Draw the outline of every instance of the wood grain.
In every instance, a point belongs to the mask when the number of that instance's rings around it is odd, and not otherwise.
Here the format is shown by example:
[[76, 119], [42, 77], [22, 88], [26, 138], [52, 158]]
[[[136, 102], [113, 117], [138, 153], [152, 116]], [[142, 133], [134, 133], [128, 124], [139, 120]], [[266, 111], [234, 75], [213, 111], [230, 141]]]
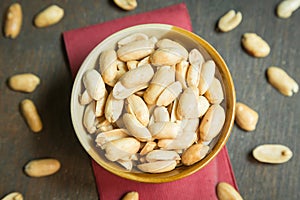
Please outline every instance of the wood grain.
[[[162, 1], [157, 0], [147, 1], [138, 1], [138, 8], [129, 12], [124, 11], [115, 6], [112, 1], [72, 0], [59, 0], [55, 2], [65, 9], [65, 17], [59, 24], [43, 29], [39, 29], [33, 26], [33, 17], [41, 10], [54, 2], [50, 0], [38, 1], [23, 0], [22, 3], [24, 19], [20, 35], [14, 40], [4, 38], [3, 31], [0, 40], [0, 91], [0, 156], [0, 197], [14, 190], [24, 193], [25, 199], [97, 199], [98, 196], [89, 157], [80, 144], [73, 130], [70, 118], [69, 106], [72, 84], [72, 80], [61, 35], [63, 31], [95, 24], [122, 17], [155, 9], [182, 2], [178, 0]], [[300, 97], [299, 93], [291, 97], [285, 97], [275, 90], [267, 81], [265, 74], [266, 68], [272, 65], [281, 67], [299, 83], [300, 79], [300, 36], [300, 11], [296, 10], [290, 19], [281, 19], [276, 17], [275, 10], [276, 6], [280, 1], [265, 0], [241, 1], [237, 0], [227, 1], [201, 1], [185, 0], [190, 13], [194, 32], [210, 42], [220, 53], [228, 65], [235, 83], [237, 100], [245, 103], [259, 112], [260, 118], [255, 132], [244, 132], [235, 125], [227, 145], [233, 168], [241, 194], [246, 199], [299, 199], [300, 149], [300, 109], [299, 105]], [[252, 149], [262, 143], [279, 143], [290, 147], [295, 155], [288, 163], [280, 165], [261, 164], [254, 160], [251, 154]], [[29, 160], [44, 157], [54, 157], [60, 160], [62, 164], [61, 171], [53, 176], [36, 179], [27, 177], [23, 172], [22, 168]], [[268, 57], [259, 59], [249, 56], [242, 48], [240, 43], [242, 34], [246, 32], [255, 32], [264, 38], [271, 46], [271, 52]], [[44, 123], [44, 129], [41, 133], [35, 134], [30, 131], [19, 112], [19, 103], [26, 98], [30, 98], [35, 102]], [[15, 92], [9, 89], [6, 82], [11, 75], [25, 72], [31, 72], [37, 74], [41, 79], [41, 83], [33, 94]], [[235, 9], [241, 11], [243, 15], [243, 21], [236, 29], [227, 33], [219, 33], [216, 29], [217, 20], [230, 9]], [[1, 22], [4, 22], [6, 10], [13, 1], [9, 0], [2, 0], [0, 6]]]

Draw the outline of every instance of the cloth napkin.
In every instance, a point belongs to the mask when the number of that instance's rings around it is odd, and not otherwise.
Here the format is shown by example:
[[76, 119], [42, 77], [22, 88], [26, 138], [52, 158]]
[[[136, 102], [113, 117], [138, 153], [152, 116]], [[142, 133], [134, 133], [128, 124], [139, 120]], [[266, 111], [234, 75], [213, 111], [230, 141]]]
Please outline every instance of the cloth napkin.
[[[173, 182], [156, 184], [142, 183], [121, 178], [107, 171], [100, 166], [92, 159], [92, 164], [100, 200], [114, 200], [121, 199], [126, 192], [133, 191], [138, 191], [141, 200], [172, 200], [176, 199], [193, 200], [205, 199], [206, 200], [217, 199], [216, 192], [216, 186], [219, 181], [224, 181], [232, 185], [237, 189], [236, 183], [226, 147], [226, 145], [213, 160], [204, 168], [190, 176]], [[181, 3], [152, 11], [134, 15], [78, 29], [64, 32], [63, 36], [73, 78], [75, 77], [80, 66], [90, 51], [101, 41], [111, 34], [122, 29], [135, 25], [149, 23], [161, 23], [174, 25], [192, 31], [192, 27], [189, 14], [185, 4]]]

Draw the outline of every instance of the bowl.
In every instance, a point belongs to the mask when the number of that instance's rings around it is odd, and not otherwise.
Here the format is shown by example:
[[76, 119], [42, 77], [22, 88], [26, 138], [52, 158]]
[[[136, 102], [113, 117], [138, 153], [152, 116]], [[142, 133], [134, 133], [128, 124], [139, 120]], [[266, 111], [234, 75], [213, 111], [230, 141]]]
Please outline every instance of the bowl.
[[[230, 73], [226, 64], [217, 51], [206, 41], [197, 35], [191, 32], [178, 27], [166, 24], [144, 24], [127, 28], [117, 32], [108, 37], [96, 46], [88, 55], [81, 66], [74, 82], [71, 98], [71, 116], [74, 129], [77, 136], [81, 144], [90, 156], [101, 166], [108, 171], [123, 178], [136, 181], [150, 183], [158, 183], [174, 181], [188, 176], [200, 170], [216, 157], [227, 141], [234, 122], [235, 104], [235, 91], [233, 82]], [[95, 139], [96, 136], [88, 133], [83, 125], [83, 116], [85, 107], [80, 104], [78, 98], [83, 91], [84, 87], [82, 81], [83, 74], [89, 69], [93, 68], [98, 69], [99, 56], [101, 52], [115, 46], [118, 41], [127, 36], [137, 32], [145, 34], [149, 36], [154, 36], [158, 38], [168, 38], [176, 41], [182, 44], [186, 49], [190, 50], [196, 48], [202, 53], [205, 60], [210, 59], [214, 60], [216, 67], [215, 75], [220, 81], [223, 89], [224, 97], [222, 104], [221, 104], [225, 111], [225, 122], [218, 136], [209, 144], [210, 150], [208, 154], [200, 161], [190, 166], [179, 166], [171, 171], [167, 172], [151, 174], [152, 173], [144, 173], [133, 171], [127, 171], [117, 164], [107, 160], [103, 154], [100, 148], [96, 146]]]

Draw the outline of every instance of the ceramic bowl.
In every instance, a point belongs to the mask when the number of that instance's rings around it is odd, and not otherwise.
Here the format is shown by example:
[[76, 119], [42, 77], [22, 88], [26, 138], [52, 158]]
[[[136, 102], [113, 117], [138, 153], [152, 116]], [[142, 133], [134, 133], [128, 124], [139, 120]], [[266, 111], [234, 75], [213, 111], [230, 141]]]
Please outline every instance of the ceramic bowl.
[[[132, 180], [141, 182], [154, 183], [158, 183], [174, 181], [188, 176], [200, 170], [216, 157], [227, 141], [234, 122], [235, 102], [235, 91], [233, 82], [230, 73], [226, 64], [217, 51], [206, 41], [199, 36], [191, 32], [175, 26], [164, 24], [145, 24], [131, 27], [124, 29], [113, 34], [100, 43], [89, 53], [79, 70], [73, 86], [71, 98], [71, 114], [73, 126], [76, 134], [81, 144], [90, 156], [102, 167], [112, 173], [121, 177]], [[80, 105], [78, 98], [84, 89], [83, 87], [82, 78], [85, 71], [92, 68], [98, 69], [98, 61], [100, 53], [104, 50], [109, 49], [114, 46], [116, 46], [117, 41], [136, 32], [144, 33], [150, 36], [154, 36], [158, 38], [168, 38], [176, 41], [182, 44], [189, 51], [194, 48], [200, 50], [206, 60], [209, 59], [213, 59], [216, 64], [216, 75], [221, 82], [224, 93], [224, 99], [221, 105], [224, 109], [226, 118], [222, 129], [218, 136], [209, 145], [211, 150], [206, 156], [205, 158], [191, 166], [180, 166], [171, 171], [157, 174], [144, 173], [133, 171], [129, 172], [123, 169], [122, 167], [115, 163], [108, 161], [103, 154], [102, 150], [96, 146], [95, 139], [96, 135], [89, 134], [85, 129], [82, 122], [84, 110], [84, 106]]]

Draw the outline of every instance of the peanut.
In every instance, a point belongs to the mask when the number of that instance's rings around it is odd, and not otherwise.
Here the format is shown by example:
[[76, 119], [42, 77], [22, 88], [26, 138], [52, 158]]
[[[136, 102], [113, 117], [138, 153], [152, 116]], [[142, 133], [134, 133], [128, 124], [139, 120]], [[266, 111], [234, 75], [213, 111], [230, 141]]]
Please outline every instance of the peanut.
[[232, 30], [238, 26], [241, 22], [242, 20], [242, 16], [241, 12], [237, 12], [237, 13], [233, 10], [229, 10], [225, 15], [221, 17], [218, 23], [218, 28], [223, 32], [227, 32]]
[[13, 39], [17, 37], [21, 31], [22, 21], [23, 16], [22, 15], [22, 9], [20, 4], [18, 3], [13, 3], [8, 9], [6, 16], [5, 24], [4, 28], [5, 36]]
[[138, 192], [133, 191], [131, 192], [126, 193], [126, 195], [121, 199], [124, 200], [139, 200], [139, 196]]
[[235, 121], [240, 128], [247, 131], [254, 131], [256, 127], [256, 125], [258, 121], [259, 116], [257, 112], [246, 105], [240, 102], [237, 102], [236, 105]]
[[279, 164], [284, 163], [288, 161], [292, 158], [293, 154], [291, 150], [287, 147], [283, 145], [277, 144], [263, 144], [265, 145], [260, 145], [255, 148], [252, 152], [254, 158], [259, 161], [264, 163]]
[[278, 67], [272, 66], [267, 69], [267, 75], [269, 83], [274, 87], [280, 92], [284, 95], [288, 96], [292, 96], [294, 94], [292, 93], [297, 93], [299, 89], [299, 87], [296, 81], [289, 76], [284, 70]]
[[63, 18], [64, 14], [64, 10], [58, 6], [56, 5], [51, 5], [42, 11], [35, 17], [34, 22], [35, 26], [39, 28], [42, 28], [47, 27], [53, 25], [57, 23]]
[[29, 93], [33, 92], [40, 83], [40, 78], [37, 76], [31, 73], [23, 73], [25, 74], [21, 74], [13, 75], [13, 76], [9, 78], [8, 83], [9, 87], [14, 90], [17, 91], [25, 92]]
[[23, 195], [21, 193], [17, 192], [12, 192], [6, 195], [6, 196], [1, 199], [2, 200], [23, 200]]
[[261, 37], [254, 33], [244, 33], [242, 39], [242, 44], [246, 51], [252, 56], [260, 58], [268, 56], [270, 52], [270, 47], [266, 41], [261, 38]]
[[128, 11], [135, 9], [137, 6], [137, 1], [135, 0], [114, 0], [115, 4], [121, 8]]
[[60, 162], [56, 159], [50, 158], [46, 158], [48, 159], [39, 159], [33, 160], [27, 163], [25, 166], [24, 170], [27, 175], [31, 177], [42, 177], [51, 175], [55, 173], [59, 170], [61, 166]]
[[22, 101], [20, 105], [21, 109], [21, 111], [26, 121], [30, 128], [33, 132], [39, 132], [41, 131], [43, 127], [42, 122], [35, 105], [34, 105], [33, 101], [29, 100], [30, 99], [26, 99]]
[[283, 18], [289, 18], [295, 10], [297, 10], [300, 6], [300, 1], [298, 0], [285, 0], [281, 2], [280, 3], [277, 7], [277, 13], [278, 17]]
[[219, 200], [226, 200], [230, 199], [239, 200], [243, 200], [243, 198], [241, 196], [236, 190], [233, 186], [225, 182], [221, 182], [217, 184], [217, 195]]

